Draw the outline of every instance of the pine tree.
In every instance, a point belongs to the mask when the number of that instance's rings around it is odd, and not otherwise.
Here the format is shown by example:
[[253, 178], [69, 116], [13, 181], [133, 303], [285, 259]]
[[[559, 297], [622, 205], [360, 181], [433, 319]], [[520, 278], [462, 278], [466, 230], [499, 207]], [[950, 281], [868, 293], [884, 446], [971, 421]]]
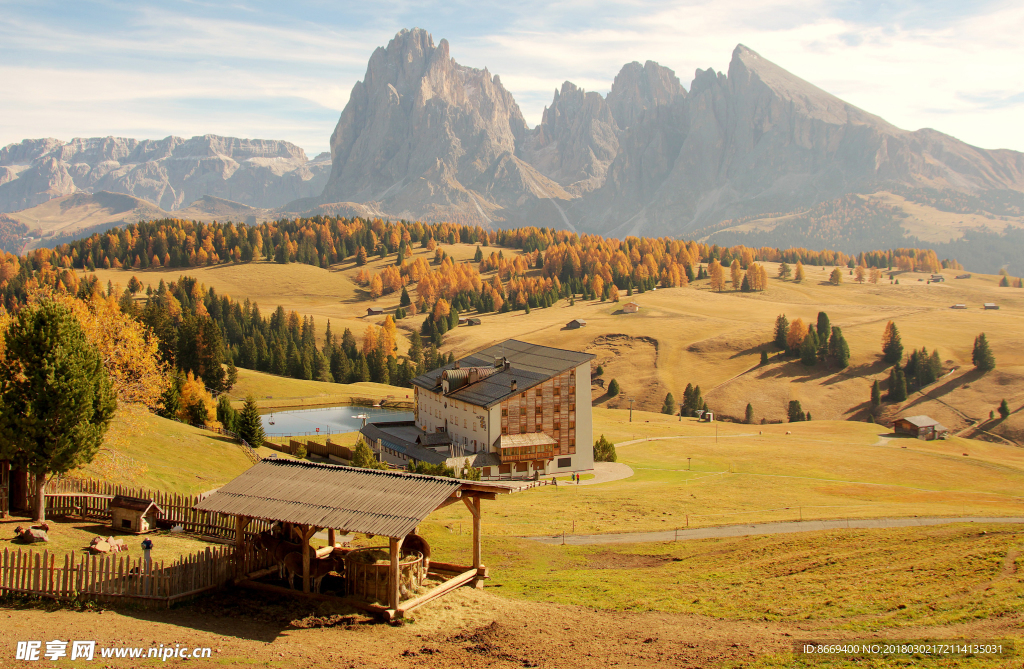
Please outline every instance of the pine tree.
[[800, 348], [801, 363], [806, 366], [814, 366], [817, 362], [817, 350], [818, 348], [816, 336], [812, 328], [808, 333], [803, 343]]
[[760, 354], [760, 364], [763, 365], [767, 364], [769, 361], [768, 354], [767, 350], [762, 350]]
[[819, 311], [816, 324], [816, 332], [818, 339], [818, 358], [823, 361], [828, 353], [829, 349], [831, 328], [829, 318], [825, 312]]
[[218, 397], [216, 413], [217, 421], [221, 423], [224, 429], [233, 432], [237, 432], [238, 413], [231, 405], [230, 399], [225, 393]]
[[886, 326], [882, 341], [882, 346], [883, 360], [890, 365], [899, 363], [902, 359], [903, 353], [903, 348], [900, 336], [898, 330], [893, 321], [889, 321]]
[[829, 341], [828, 350], [833, 360], [839, 369], [844, 369], [849, 366], [850, 352], [849, 347], [839, 327], [833, 325], [831, 337]]
[[881, 402], [880, 386], [878, 381], [876, 380], [872, 383], [871, 394], [871, 399], [870, 399], [872, 407], [878, 409], [876, 408], [880, 406]]
[[33, 479], [36, 521], [45, 520], [45, 483], [52, 474], [64, 473], [90, 462], [98, 452], [117, 406], [117, 398], [99, 352], [87, 339], [78, 321], [68, 307], [46, 299], [38, 305], [25, 307], [15, 316], [5, 335], [5, 358], [0, 364], [0, 458], [10, 460], [14, 467], [28, 473]]
[[619, 385], [616, 379], [612, 379], [609, 383], [607, 389], [607, 393], [610, 397], [614, 397], [618, 395], [620, 391]]
[[1007, 400], [1003, 399], [999, 407], [998, 411], [1000, 415], [1003, 419], [1007, 418], [1011, 412]]
[[478, 263], [482, 261], [483, 257], [482, 248], [478, 245], [477, 245], [474, 257], [474, 262]]
[[258, 407], [254, 396], [250, 394], [246, 398], [242, 409], [237, 418], [237, 427], [236, 431], [252, 448], [256, 448], [262, 445], [265, 437], [264, 431]]
[[995, 360], [987, 341], [986, 335], [983, 333], [976, 337], [972, 354], [972, 362], [979, 371], [986, 372], [995, 369]]
[[611, 442], [602, 434], [598, 440], [594, 443], [594, 460], [597, 462], [616, 462], [617, 456], [614, 444]]
[[386, 469], [388, 465], [377, 460], [373, 452], [367, 444], [361, 438], [357, 443], [353, 451], [352, 467], [371, 469]]
[[788, 411], [787, 411], [789, 422], [798, 422], [804, 419], [804, 415], [799, 400], [791, 400], [788, 405]]
[[751, 404], [749, 402], [746, 407], [745, 414], [745, 422], [748, 424], [754, 424], [754, 410]]
[[780, 314], [776, 319], [774, 335], [774, 343], [777, 348], [781, 350], [788, 350], [787, 337], [789, 330], [789, 322], [785, 315]]
[[676, 411], [676, 403], [673, 396], [670, 391], [666, 396], [661, 411], [661, 413], [669, 415], [675, 415]]
[[907, 391], [906, 378], [899, 366], [895, 366], [891, 369], [888, 384], [888, 392], [887, 399], [892, 402], [901, 402], [906, 400], [908, 396]]
[[411, 305], [411, 299], [406, 288], [407, 287], [403, 287], [400, 299], [400, 307], [407, 307]]

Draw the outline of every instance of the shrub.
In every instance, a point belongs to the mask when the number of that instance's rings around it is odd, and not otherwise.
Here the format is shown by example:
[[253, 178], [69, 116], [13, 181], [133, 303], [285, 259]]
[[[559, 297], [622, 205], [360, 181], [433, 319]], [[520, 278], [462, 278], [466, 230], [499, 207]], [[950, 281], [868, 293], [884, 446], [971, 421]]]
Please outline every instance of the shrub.
[[612, 379], [608, 385], [607, 392], [610, 397], [614, 397], [618, 395], [620, 391], [619, 385], [616, 379]]
[[612, 443], [602, 434], [598, 440], [594, 443], [594, 460], [597, 462], [616, 462], [617, 456], [614, 444]]

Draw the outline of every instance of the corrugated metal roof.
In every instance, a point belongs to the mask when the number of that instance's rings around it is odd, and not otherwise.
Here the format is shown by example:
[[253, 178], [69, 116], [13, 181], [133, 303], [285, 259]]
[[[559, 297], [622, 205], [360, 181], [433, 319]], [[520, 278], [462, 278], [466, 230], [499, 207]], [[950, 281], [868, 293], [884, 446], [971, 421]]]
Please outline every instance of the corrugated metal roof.
[[[518, 392], [522, 392], [547, 380], [556, 375], [594, 359], [593, 354], [548, 347], [510, 339], [470, 355], [458, 361], [461, 367], [493, 367], [496, 360], [503, 357], [511, 363], [511, 369], [497, 371], [488, 377], [450, 393], [449, 397], [478, 406], [489, 407]], [[421, 375], [412, 381], [415, 385], [437, 393], [442, 374], [446, 371], [454, 369], [454, 363]], [[516, 391], [512, 390], [511, 383], [516, 380]]]
[[[414, 442], [410, 441], [394, 431], [388, 429], [388, 426], [415, 427], [415, 423], [411, 421], [397, 422], [376, 424], [370, 423], [360, 429], [360, 433], [364, 435], [368, 440], [375, 443], [379, 440], [386, 446], [406, 456], [406, 460], [387, 458], [389, 462], [403, 466], [408, 464], [409, 459], [436, 464], [443, 462], [447, 456]], [[450, 437], [443, 435], [447, 442], [451, 443]]]
[[199, 510], [291, 523], [392, 537], [402, 537], [408, 534], [463, 484], [458, 480], [404, 473], [346, 467], [281, 459], [267, 459], [252, 467], [195, 506]]

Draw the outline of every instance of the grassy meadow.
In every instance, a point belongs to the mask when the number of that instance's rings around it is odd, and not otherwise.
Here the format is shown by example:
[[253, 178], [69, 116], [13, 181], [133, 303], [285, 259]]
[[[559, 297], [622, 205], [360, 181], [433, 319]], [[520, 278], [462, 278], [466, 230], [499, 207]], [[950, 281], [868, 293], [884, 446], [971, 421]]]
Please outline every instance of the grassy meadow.
[[[634, 469], [633, 477], [594, 486], [547, 486], [498, 498], [485, 506], [484, 533], [506, 536], [541, 536], [667, 530], [728, 524], [792, 520], [922, 516], [1024, 516], [1024, 449], [958, 437], [934, 443], [892, 436], [888, 429], [873, 424], [838, 421], [817, 421], [780, 425], [750, 425], [723, 423], [716, 425], [636, 411], [630, 424], [627, 410], [594, 409], [594, 437], [604, 434], [617, 444], [618, 460]], [[453, 529], [468, 519], [462, 509], [453, 505], [430, 517]]]
[[[462, 356], [510, 337], [562, 348], [593, 352], [605, 370], [604, 380], [618, 379], [623, 393], [611, 399], [595, 384], [592, 397], [599, 406], [626, 407], [632, 397], [636, 407], [656, 411], [669, 391], [679, 400], [687, 383], [700, 385], [710, 406], [722, 415], [742, 417], [749, 402], [757, 420], [783, 420], [789, 400], [796, 399], [818, 420], [866, 419], [871, 382], [887, 377], [880, 356], [882, 331], [890, 319], [899, 327], [906, 352], [923, 346], [939, 350], [946, 376], [889, 411], [928, 414], [957, 432], [980, 420], [986, 430], [1018, 442], [1024, 440], [1024, 420], [1017, 413], [1024, 405], [1024, 290], [998, 287], [997, 276], [975, 274], [969, 279], [954, 279], [961, 272], [943, 271], [946, 282], [931, 284], [923, 273], [897, 273], [898, 285], [885, 278], [879, 284], [857, 284], [844, 267], [844, 284], [835, 287], [826, 280], [832, 268], [807, 267], [803, 283], [777, 279], [777, 266], [768, 262], [769, 286], [763, 293], [743, 293], [728, 285], [724, 293], [710, 291], [706, 279], [684, 288], [661, 289], [623, 298], [620, 303], [578, 300], [572, 307], [564, 300], [550, 308], [481, 315], [482, 325], [461, 327], [447, 334], [442, 351]], [[328, 321], [338, 334], [348, 326], [358, 338], [369, 324], [379, 324], [384, 318], [364, 316], [369, 305], [395, 311], [398, 293], [372, 300], [353, 280], [358, 269], [352, 260], [325, 269], [299, 264], [258, 263], [140, 271], [96, 270], [101, 281], [124, 285], [133, 273], [150, 286], [188, 274], [234, 299], [256, 301], [265, 315], [278, 305], [315, 318], [321, 339]], [[822, 309], [842, 329], [851, 349], [851, 365], [843, 371], [818, 367], [806, 368], [796, 360], [777, 356], [769, 344], [776, 315], [813, 322]], [[313, 392], [285, 389], [287, 380], [260, 379], [248, 386], [242, 381], [231, 397], [240, 398], [250, 389], [263, 398], [287, 396], [345, 394], [328, 386]], [[987, 334], [997, 361], [996, 371], [978, 375], [971, 365], [971, 348], [976, 334]], [[459, 244], [440, 247], [457, 260], [470, 260], [476, 246]], [[988, 415], [1005, 397], [1014, 413], [1009, 419], [988, 421]], [[366, 268], [373, 273], [393, 263], [393, 256], [371, 259]], [[422, 317], [416, 314], [397, 324], [407, 334], [421, 325]], [[639, 314], [623, 314], [621, 305], [632, 299], [642, 305]], [[587, 320], [587, 327], [569, 331], [563, 326], [575, 317]], [[984, 302], [998, 302], [998, 312], [981, 309]], [[760, 365], [761, 350], [773, 354], [768, 364]], [[955, 303], [967, 304], [967, 310], [950, 310]], [[409, 343], [402, 336], [398, 346], [403, 352]], [[415, 255], [432, 255], [417, 247]]]

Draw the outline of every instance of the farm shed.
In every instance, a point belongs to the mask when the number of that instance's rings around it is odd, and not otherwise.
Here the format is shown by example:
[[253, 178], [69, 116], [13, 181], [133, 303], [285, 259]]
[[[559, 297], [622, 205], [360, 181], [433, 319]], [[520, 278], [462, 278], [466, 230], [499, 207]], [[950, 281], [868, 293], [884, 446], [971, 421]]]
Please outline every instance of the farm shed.
[[998, 310], [1000, 307], [995, 303], [984, 303], [984, 309], [987, 310]]
[[945, 279], [944, 275], [940, 274], [932, 274], [929, 280], [933, 283], [938, 282], [943, 282], [946, 280]]
[[577, 318], [570, 321], [566, 324], [566, 328], [571, 329], [578, 329], [586, 326], [586, 320]]
[[383, 315], [384, 311], [382, 308], [372, 307], [368, 307], [366, 316], [376, 316]]
[[637, 313], [641, 307], [635, 302], [630, 302], [625, 304], [622, 309], [624, 313]]
[[111, 500], [109, 505], [112, 522], [112, 529], [139, 534], [145, 533], [156, 529], [157, 518], [163, 515], [163, 511], [152, 500], [120, 495], [115, 495]]
[[920, 416], [903, 417], [897, 418], [893, 423], [894, 431], [898, 434], [902, 434], [912, 436], [924, 440], [932, 440], [945, 437], [949, 430], [933, 419], [927, 416], [919, 415]]
[[[389, 538], [390, 565], [387, 581], [387, 606], [368, 605], [349, 598], [337, 598], [355, 606], [383, 614], [392, 619], [461, 585], [471, 582], [481, 588], [487, 575], [481, 554], [481, 528], [482, 500], [513, 492], [509, 486], [381, 470], [372, 470], [280, 459], [261, 461], [194, 506], [198, 510], [235, 516], [237, 548], [242, 555], [251, 547], [252, 537], [243, 530], [253, 518], [281, 524], [296, 530], [301, 540], [303, 593], [310, 594], [311, 538], [318, 530], [327, 529], [331, 552], [345, 558], [345, 550], [334, 546], [335, 531], [354, 532]], [[400, 553], [405, 540], [431, 512], [462, 501], [473, 516], [473, 565], [465, 567], [432, 562], [433, 571], [447, 571], [452, 577], [426, 594], [402, 602], [400, 590]], [[257, 574], [242, 576], [241, 584], [289, 593], [292, 591], [252, 582]]]
[[467, 324], [471, 326], [478, 325], [482, 324], [481, 323], [481, 319], [477, 317], [472, 317], [468, 319]]
[[967, 305], [962, 303], [958, 303], [953, 305], [949, 308], [954, 309], [967, 309]]

